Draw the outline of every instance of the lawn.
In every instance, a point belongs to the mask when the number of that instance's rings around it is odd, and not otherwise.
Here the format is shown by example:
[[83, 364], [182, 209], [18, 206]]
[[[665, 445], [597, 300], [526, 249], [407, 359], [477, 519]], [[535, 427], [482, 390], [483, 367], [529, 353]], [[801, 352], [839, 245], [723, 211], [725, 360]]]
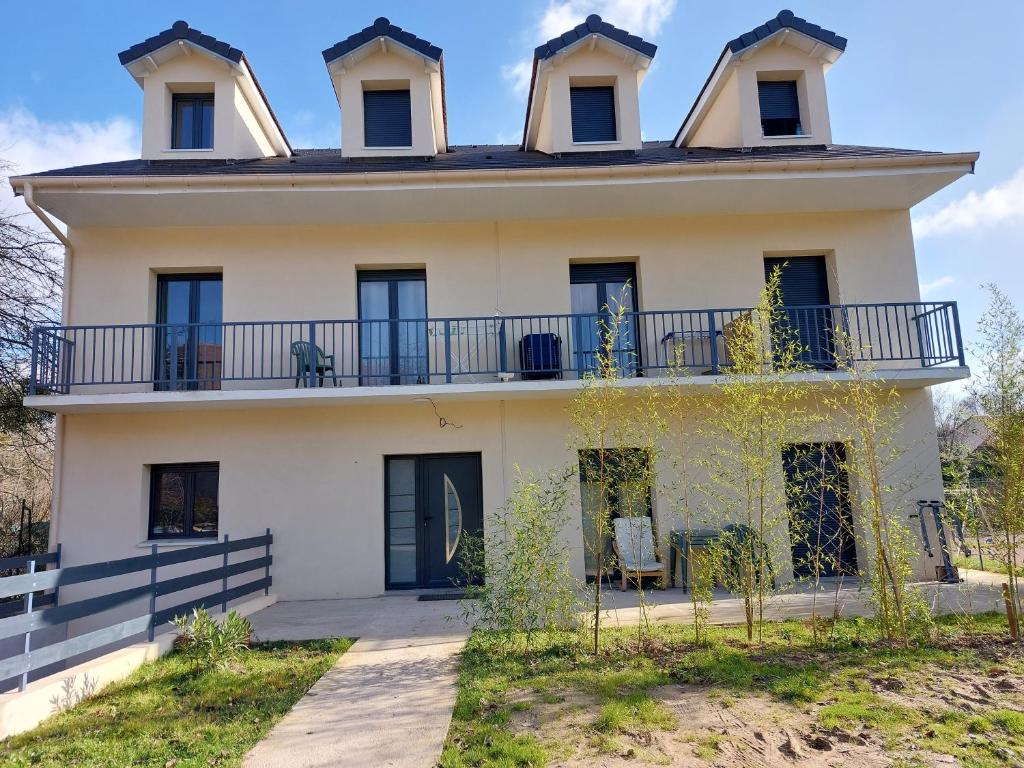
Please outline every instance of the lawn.
[[968, 627], [954, 618], [938, 619], [933, 639], [909, 650], [876, 644], [869, 623], [864, 619], [840, 620], [827, 642], [814, 645], [808, 624], [792, 621], [769, 625], [763, 645], [748, 644], [740, 628], [716, 628], [707, 647], [693, 645], [692, 630], [682, 625], [656, 626], [639, 651], [635, 628], [605, 631], [601, 655], [593, 657], [574, 639], [546, 639], [530, 657], [484, 632], [474, 632], [464, 654], [453, 722], [440, 764], [445, 768], [476, 766], [616, 766], [661, 765], [954, 766], [969, 768], [1020, 765], [1024, 752], [1024, 648], [1007, 642], [1004, 618], [987, 614]]
[[195, 671], [179, 653], [172, 654], [137, 670], [133, 675], [103, 690], [99, 695], [51, 718], [32, 731], [0, 742], [0, 766], [86, 766], [178, 768], [240, 765], [243, 756], [343, 654], [353, 642], [342, 638], [298, 643], [286, 642], [256, 644], [225, 669]]

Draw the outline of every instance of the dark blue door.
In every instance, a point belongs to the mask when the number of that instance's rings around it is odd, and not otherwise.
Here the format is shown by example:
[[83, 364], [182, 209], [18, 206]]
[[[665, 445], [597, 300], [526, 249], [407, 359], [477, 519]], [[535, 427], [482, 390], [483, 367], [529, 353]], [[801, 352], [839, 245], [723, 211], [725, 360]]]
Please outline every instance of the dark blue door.
[[[611, 338], [615, 366], [620, 376], [634, 376], [640, 367], [636, 337], [636, 316], [637, 306], [635, 265], [631, 263], [570, 264], [571, 310], [574, 316], [573, 326], [575, 363], [578, 374], [593, 373], [598, 369], [598, 355], [603, 352]], [[616, 328], [615, 321], [622, 312], [621, 321]]]
[[162, 275], [158, 277], [155, 387], [162, 390], [205, 389], [219, 389], [223, 359], [222, 275]]
[[835, 366], [833, 320], [828, 289], [825, 256], [802, 256], [786, 258], [765, 258], [764, 263], [766, 281], [777, 267], [781, 272], [780, 289], [782, 306], [784, 311], [784, 324], [779, 330], [784, 338], [791, 334], [792, 339], [799, 342], [801, 349], [800, 360], [807, 365], [819, 368], [831, 368]]

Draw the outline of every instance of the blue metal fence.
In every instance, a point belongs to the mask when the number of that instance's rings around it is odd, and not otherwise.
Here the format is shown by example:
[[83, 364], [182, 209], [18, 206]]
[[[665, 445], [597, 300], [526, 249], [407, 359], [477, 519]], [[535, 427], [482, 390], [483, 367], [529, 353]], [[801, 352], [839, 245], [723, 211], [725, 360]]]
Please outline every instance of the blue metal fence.
[[[232, 541], [226, 534], [221, 542], [162, 551], [154, 544], [149, 554], [112, 561], [61, 567], [59, 551], [2, 560], [0, 567], [22, 569], [26, 572], [0, 578], [0, 598], [16, 598], [0, 605], [18, 607], [18, 612], [4, 611], [0, 620], [0, 639], [24, 635], [24, 653], [0, 659], [0, 681], [20, 678], [19, 688], [24, 689], [30, 672], [144, 633], [152, 640], [158, 627], [197, 607], [227, 609], [228, 602], [261, 590], [267, 595], [272, 584], [271, 570], [273, 536], [268, 528], [266, 534]], [[143, 614], [61, 641], [35, 648], [31, 644], [33, 632], [127, 606], [148, 596], [150, 606]], [[60, 604], [58, 597], [60, 587], [97, 581], [148, 571], [148, 583], [120, 588], [70, 603]], [[216, 567], [161, 580], [157, 569], [215, 557], [222, 558]], [[158, 598], [219, 581], [216, 592], [157, 609]], [[237, 586], [228, 588], [229, 577], [258, 572], [259, 577]], [[261, 549], [261, 554], [231, 564], [230, 553]], [[47, 563], [55, 566], [47, 570], [41, 570]]]
[[[606, 313], [377, 320], [266, 321], [183, 324], [43, 326], [34, 329], [31, 392], [69, 394], [77, 387], [114, 386], [126, 391], [239, 388], [256, 384], [281, 387], [450, 383], [508, 378], [578, 378], [593, 370], [610, 321]], [[803, 362], [814, 367], [834, 367], [838, 353], [855, 362], [906, 364], [927, 367], [948, 363], [965, 363], [955, 302], [901, 302], [889, 303], [785, 307], [785, 320], [804, 349]], [[684, 369], [692, 373], [718, 373], [729, 365], [730, 334], [740, 320], [757, 312], [751, 308], [628, 312], [620, 319], [615, 346], [620, 370], [629, 375], [660, 376]], [[836, 349], [839, 336], [844, 340], [844, 350]]]

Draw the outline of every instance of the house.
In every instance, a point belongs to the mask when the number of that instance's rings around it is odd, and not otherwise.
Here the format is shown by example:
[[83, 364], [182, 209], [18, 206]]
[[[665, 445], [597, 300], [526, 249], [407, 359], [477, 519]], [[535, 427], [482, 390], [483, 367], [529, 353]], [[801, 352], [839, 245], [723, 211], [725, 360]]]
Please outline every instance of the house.
[[[968, 377], [954, 302], [921, 302], [909, 209], [972, 170], [978, 154], [851, 146], [832, 141], [826, 72], [845, 53], [847, 40], [786, 11], [728, 42], [669, 141], [644, 141], [638, 93], [656, 55], [656, 46], [595, 16], [536, 48], [520, 146], [451, 145], [445, 67], [443, 49], [381, 18], [323, 51], [327, 77], [341, 110], [340, 148], [292, 148], [245, 53], [182, 22], [120, 53], [120, 61], [140, 87], [143, 119], [141, 158], [13, 177], [13, 189], [65, 241], [67, 271], [62, 324], [36, 328], [29, 405], [57, 414], [53, 542], [61, 541], [66, 565], [124, 557], [151, 547], [180, 548], [227, 534], [233, 539], [274, 530], [274, 590], [284, 599], [352, 597], [451, 584], [462, 535], [482, 528], [511, 491], [516, 466], [543, 471], [578, 459], [567, 445], [566, 405], [593, 367], [607, 304], [628, 309], [622, 386], [708, 387], [726, 366], [725, 327], [757, 301], [767, 270], [783, 264], [783, 302], [807, 343], [808, 380], [826, 381], [835, 374], [828, 330], [840, 315], [865, 348], [863, 363], [901, 391], [908, 406], [899, 427], [909, 515], [916, 499], [939, 498], [942, 486], [928, 386]], [[594, 568], [583, 538], [589, 494], [582, 492], [565, 538], [577, 575]], [[654, 488], [649, 507], [661, 536], [674, 526], [670, 502]], [[836, 441], [827, 423], [793, 443]], [[856, 493], [849, 509], [837, 502], [828, 514], [858, 523]], [[681, 381], [666, 375], [679, 365], [693, 373]]]

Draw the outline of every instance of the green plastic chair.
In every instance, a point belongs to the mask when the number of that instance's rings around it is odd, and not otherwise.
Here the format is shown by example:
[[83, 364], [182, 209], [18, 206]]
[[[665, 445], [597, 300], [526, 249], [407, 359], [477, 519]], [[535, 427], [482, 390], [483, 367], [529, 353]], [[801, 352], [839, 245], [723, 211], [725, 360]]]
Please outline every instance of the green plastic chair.
[[326, 374], [330, 371], [331, 381], [336, 388], [338, 384], [335, 368], [335, 359], [333, 354], [328, 355], [318, 346], [314, 345], [307, 341], [296, 341], [291, 344], [291, 353], [296, 361], [296, 369], [295, 388], [299, 387], [301, 381], [308, 387], [308, 381], [311, 370], [311, 362], [314, 358], [313, 348], [315, 351], [315, 370], [318, 378], [319, 386], [323, 386]]

